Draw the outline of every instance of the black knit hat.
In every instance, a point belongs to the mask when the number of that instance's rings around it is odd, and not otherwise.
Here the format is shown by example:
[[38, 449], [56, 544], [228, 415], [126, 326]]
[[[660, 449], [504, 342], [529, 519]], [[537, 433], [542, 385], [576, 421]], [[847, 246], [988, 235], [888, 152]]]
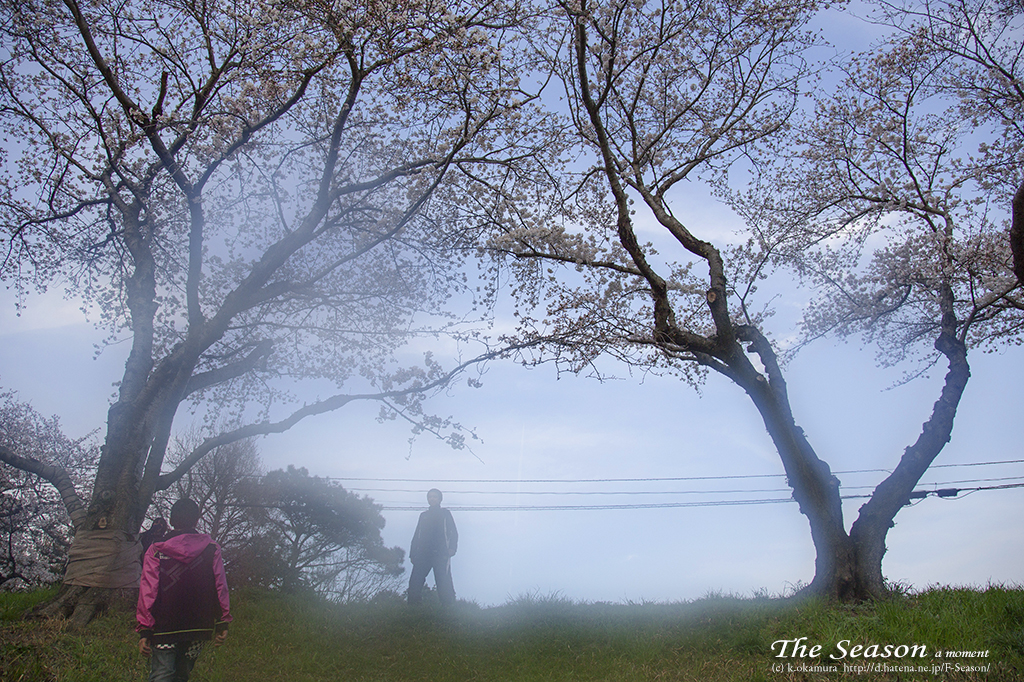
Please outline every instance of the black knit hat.
[[200, 517], [200, 510], [198, 504], [190, 498], [182, 498], [175, 502], [172, 506], [170, 514], [170, 522], [172, 527], [176, 530], [195, 530], [197, 524]]

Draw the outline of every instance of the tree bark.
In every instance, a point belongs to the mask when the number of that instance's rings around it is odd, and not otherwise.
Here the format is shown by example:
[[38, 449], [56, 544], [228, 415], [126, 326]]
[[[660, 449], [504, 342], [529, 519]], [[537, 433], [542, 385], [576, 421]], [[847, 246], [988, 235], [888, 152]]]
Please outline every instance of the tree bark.
[[816, 552], [814, 580], [803, 592], [833, 600], [848, 602], [882, 598], [890, 594], [882, 570], [886, 536], [900, 510], [909, 502], [911, 492], [951, 437], [956, 411], [970, 376], [966, 345], [952, 333], [956, 330], [955, 319], [945, 319], [942, 331], [934, 346], [948, 358], [949, 367], [941, 394], [917, 441], [906, 449], [897, 468], [876, 488], [868, 502], [861, 507], [858, 517], [847, 534], [844, 525], [839, 481], [825, 462], [819, 459], [792, 415], [784, 380], [768, 341], [756, 329], [745, 327], [740, 330], [741, 337], [751, 342], [751, 350], [758, 354], [766, 368], [768, 380], [758, 373], [743, 372], [742, 366], [731, 376], [747, 393], [759, 411], [779, 454], [800, 510], [808, 519]]
[[828, 464], [819, 458], [793, 417], [785, 382], [775, 356], [766, 338], [753, 328], [744, 327], [739, 330], [742, 337], [751, 341], [751, 350], [757, 353], [765, 366], [768, 380], [758, 372], [750, 370], [737, 374], [737, 382], [753, 401], [780, 456], [788, 481], [801, 512], [808, 520], [815, 549], [815, 575], [806, 592], [834, 600], [848, 602], [880, 596], [865, 585], [860, 574], [856, 547], [845, 530], [839, 481], [832, 473]]
[[[143, 500], [141, 472], [148, 460], [163, 460], [163, 452], [155, 452], [161, 414], [177, 408], [184, 379], [166, 381], [167, 367], [163, 366], [139, 380], [123, 383], [120, 398], [108, 411], [107, 431], [89, 505], [80, 515], [69, 553], [69, 566], [63, 587], [54, 598], [27, 613], [26, 618], [68, 616], [71, 627], [84, 627], [98, 614], [137, 589], [138, 571], [138, 533], [149, 504], [148, 496]], [[126, 376], [130, 374], [133, 361], [129, 360]], [[83, 566], [81, 570], [72, 571], [72, 566]]]
[[1013, 260], [1013, 270], [1019, 282], [1024, 286], [1024, 181], [1022, 181], [1012, 200], [1012, 217], [1009, 238]]
[[948, 357], [949, 365], [941, 395], [934, 405], [931, 416], [924, 424], [918, 440], [906, 449], [898, 467], [873, 492], [868, 502], [861, 507], [858, 517], [851, 529], [850, 535], [856, 549], [859, 573], [875, 593], [886, 590], [881, 568], [882, 560], [886, 551], [885, 540], [897, 514], [910, 500], [910, 494], [924, 473], [950, 439], [956, 412], [970, 375], [965, 343], [942, 334], [935, 345]]
[[0, 461], [16, 468], [39, 476], [50, 483], [56, 488], [69, 515], [73, 528], [77, 530], [85, 524], [86, 516], [85, 506], [79, 496], [69, 475], [63, 468], [46, 464], [35, 459], [21, 456], [15, 453], [5, 446], [0, 445]]
[[[123, 531], [128, 546], [123, 542], [119, 545], [130, 553], [132, 540], [137, 534], [141, 518], [134, 512], [138, 507], [138, 500], [123, 490], [94, 486], [93, 502], [86, 508], [76, 491], [67, 472], [60, 467], [46, 464], [32, 458], [21, 456], [4, 446], [0, 446], [0, 461], [20, 469], [37, 475], [51, 483], [58, 491], [71, 520], [75, 532], [68, 558], [74, 560], [81, 547], [90, 543], [91, 531]], [[24, 616], [29, 619], [59, 617], [69, 617], [70, 627], [83, 627], [96, 615], [126, 594], [131, 595], [135, 591], [130, 587], [126, 590], [121, 587], [65, 583], [54, 597], [32, 608]], [[131, 481], [131, 477], [124, 474], [115, 477], [121, 489], [125, 481]], [[110, 564], [119, 559], [124, 563], [124, 552], [111, 557]], [[95, 566], [94, 550], [88, 562]], [[129, 458], [117, 457], [118, 461], [124, 462]], [[108, 449], [112, 439], [108, 436]]]

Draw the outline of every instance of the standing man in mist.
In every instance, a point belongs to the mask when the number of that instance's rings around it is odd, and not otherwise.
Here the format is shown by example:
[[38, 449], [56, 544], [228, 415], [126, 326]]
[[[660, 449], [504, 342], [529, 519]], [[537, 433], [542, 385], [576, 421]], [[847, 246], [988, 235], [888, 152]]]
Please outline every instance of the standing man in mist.
[[455, 592], [452, 579], [450, 561], [457, 551], [458, 533], [451, 512], [447, 509], [440, 506], [443, 496], [439, 489], [431, 489], [427, 494], [429, 509], [421, 513], [411, 544], [409, 556], [413, 566], [408, 591], [408, 603], [417, 604], [421, 602], [424, 583], [429, 572], [433, 571], [439, 599], [442, 605], [449, 606], [455, 603]]

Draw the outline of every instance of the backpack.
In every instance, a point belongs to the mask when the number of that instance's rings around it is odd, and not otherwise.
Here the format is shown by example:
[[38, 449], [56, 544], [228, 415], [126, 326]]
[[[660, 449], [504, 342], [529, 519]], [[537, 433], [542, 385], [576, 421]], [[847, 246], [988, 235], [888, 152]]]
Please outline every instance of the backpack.
[[157, 552], [159, 567], [159, 579], [158, 590], [152, 611], [155, 621], [153, 642], [160, 643], [211, 639], [220, 612], [213, 563], [216, 545], [211, 542], [202, 552], [186, 563]]

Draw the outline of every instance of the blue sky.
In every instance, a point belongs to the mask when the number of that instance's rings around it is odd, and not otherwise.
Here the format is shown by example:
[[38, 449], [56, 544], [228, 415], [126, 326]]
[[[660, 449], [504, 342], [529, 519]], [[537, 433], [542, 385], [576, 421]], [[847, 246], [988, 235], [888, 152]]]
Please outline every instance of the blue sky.
[[[778, 595], [812, 579], [814, 554], [807, 523], [793, 502], [749, 505], [566, 511], [465, 511], [459, 507], [611, 505], [787, 498], [780, 462], [754, 408], [737, 388], [714, 376], [700, 393], [673, 379], [628, 377], [604, 382], [556, 374], [549, 365], [529, 370], [505, 362], [489, 365], [482, 389], [459, 385], [431, 402], [435, 412], [454, 415], [482, 437], [470, 454], [421, 436], [410, 448], [407, 428], [396, 423], [377, 424], [375, 405], [357, 405], [301, 424], [288, 433], [259, 441], [266, 467], [304, 466], [314, 475], [335, 477], [388, 507], [385, 542], [407, 548], [428, 488], [441, 487], [460, 527], [461, 543], [452, 567], [458, 596], [489, 606], [525, 594], [555, 594], [586, 601], [690, 600], [715, 591], [749, 596], [760, 589]], [[819, 453], [838, 472], [893, 468], [904, 448], [914, 440], [938, 393], [941, 375], [888, 390], [900, 372], [875, 368], [873, 350], [826, 341], [806, 348], [787, 369], [795, 415]], [[1022, 583], [1024, 488], [978, 492], [954, 499], [927, 498], [899, 513], [883, 566], [887, 577], [921, 589], [933, 584], [974, 585]], [[60, 414], [67, 433], [78, 436], [103, 427], [107, 404], [122, 368], [124, 350], [114, 346], [93, 359], [98, 336], [73, 304], [50, 295], [33, 299], [22, 317], [14, 316], [10, 298], [0, 314], [0, 386], [15, 390], [44, 414]], [[935, 464], [944, 465], [1024, 459], [1016, 397], [1024, 380], [1024, 351], [1014, 347], [998, 354], [972, 354], [972, 377], [958, 415], [953, 438]], [[933, 468], [918, 488], [981, 487], [1024, 480], [1024, 464]], [[761, 476], [690, 481], [519, 483], [531, 479], [580, 480], [626, 478], [730, 477]], [[846, 494], [865, 494], [884, 474], [839, 474]], [[849, 499], [844, 506], [849, 526], [861, 501]], [[183, 428], [190, 417], [183, 410], [178, 422]], [[505, 483], [452, 482], [498, 480]]]

